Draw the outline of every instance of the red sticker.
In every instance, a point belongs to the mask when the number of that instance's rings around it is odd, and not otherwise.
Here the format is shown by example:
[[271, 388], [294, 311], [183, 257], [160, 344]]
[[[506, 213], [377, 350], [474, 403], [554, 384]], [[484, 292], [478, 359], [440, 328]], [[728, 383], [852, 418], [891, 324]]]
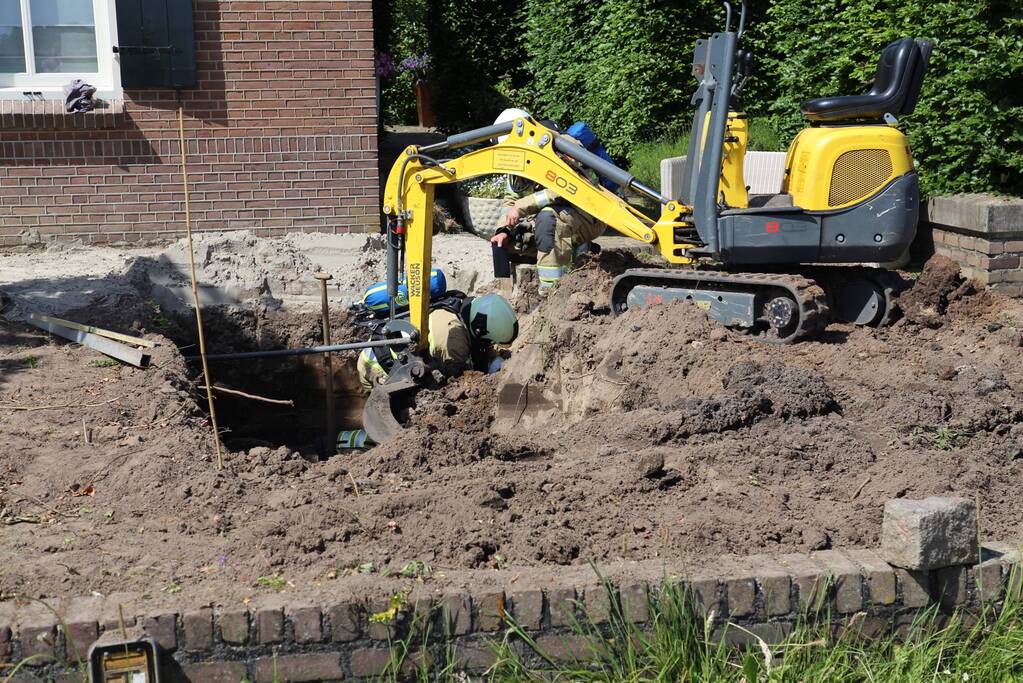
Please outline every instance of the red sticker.
[[779, 233], [780, 229], [780, 224], [776, 221], [771, 221], [766, 223], [765, 228], [766, 233]]

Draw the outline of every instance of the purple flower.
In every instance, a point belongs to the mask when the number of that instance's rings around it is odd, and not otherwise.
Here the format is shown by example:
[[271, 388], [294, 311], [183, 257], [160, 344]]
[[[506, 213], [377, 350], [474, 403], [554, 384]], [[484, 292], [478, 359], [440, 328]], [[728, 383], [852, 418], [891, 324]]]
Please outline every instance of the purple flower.
[[413, 55], [406, 58], [400, 64], [399, 70], [403, 72], [411, 72], [419, 80], [424, 80], [428, 73], [432, 64], [432, 58], [427, 54], [421, 55]]
[[375, 70], [376, 76], [383, 78], [387, 78], [392, 76], [397, 73], [397, 69], [390, 54], [383, 52], [377, 52], [375, 55]]

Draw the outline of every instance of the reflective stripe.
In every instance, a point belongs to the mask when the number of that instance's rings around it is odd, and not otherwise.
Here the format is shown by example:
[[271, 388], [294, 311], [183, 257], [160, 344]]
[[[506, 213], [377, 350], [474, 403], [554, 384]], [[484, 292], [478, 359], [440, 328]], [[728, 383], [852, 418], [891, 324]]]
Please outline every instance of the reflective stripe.
[[532, 199], [536, 205], [538, 209], [542, 210], [549, 207], [553, 202], [552, 194], [546, 190], [542, 190], [532, 195]]
[[537, 270], [539, 281], [538, 289], [543, 290], [548, 289], [557, 285], [561, 279], [571, 269], [560, 267], [550, 267], [538, 266]]

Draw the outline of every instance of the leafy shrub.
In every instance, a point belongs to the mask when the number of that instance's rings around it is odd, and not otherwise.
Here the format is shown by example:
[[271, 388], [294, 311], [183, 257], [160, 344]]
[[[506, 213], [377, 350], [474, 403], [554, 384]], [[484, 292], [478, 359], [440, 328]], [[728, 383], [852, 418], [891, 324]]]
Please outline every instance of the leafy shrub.
[[864, 92], [873, 76], [879, 54], [887, 43], [902, 36], [930, 39], [935, 45], [917, 110], [903, 122], [919, 163], [924, 191], [930, 194], [995, 190], [1019, 193], [1023, 190], [1023, 95], [1019, 86], [1023, 76], [1023, 19], [1001, 0], [952, 0], [944, 2], [865, 0], [846, 2], [842, 0], [776, 0], [767, 11], [767, 22], [755, 33], [762, 73], [759, 81], [772, 87], [758, 89], [757, 96], [779, 130], [789, 135], [805, 125], [800, 113], [800, 102], [813, 97]]
[[692, 112], [688, 103], [694, 83], [690, 73], [691, 52], [697, 38], [709, 31], [720, 12], [715, 3], [705, 0], [689, 3], [636, 0], [608, 0], [598, 3], [575, 0], [526, 0], [525, 43], [528, 70], [531, 78], [525, 105], [536, 114], [552, 118], [564, 124], [581, 119], [588, 122], [614, 157], [626, 159], [636, 143], [658, 139], [688, 124]]

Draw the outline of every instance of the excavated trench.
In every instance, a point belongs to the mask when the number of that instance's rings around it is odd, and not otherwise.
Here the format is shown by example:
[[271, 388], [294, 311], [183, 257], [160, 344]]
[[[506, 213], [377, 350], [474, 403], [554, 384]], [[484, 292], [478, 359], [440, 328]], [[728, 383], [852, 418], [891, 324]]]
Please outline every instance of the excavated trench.
[[[224, 446], [233, 451], [245, 451], [259, 447], [279, 448], [284, 445], [310, 459], [330, 457], [334, 452], [337, 431], [360, 428], [365, 401], [356, 372], [357, 352], [331, 353], [335, 433], [327, 437], [327, 378], [323, 354], [236, 360], [208, 360], [215, 386], [231, 391], [214, 391], [218, 422]], [[315, 314], [217, 307], [204, 310], [203, 316], [208, 355], [310, 347], [322, 344], [321, 317]], [[198, 347], [193, 317], [183, 314], [174, 321], [174, 332], [170, 335], [186, 356], [197, 356]], [[340, 344], [361, 340], [364, 336], [347, 324], [347, 315], [334, 311], [332, 315], [332, 344]], [[199, 392], [198, 403], [205, 408], [201, 362], [193, 357], [188, 366]]]

